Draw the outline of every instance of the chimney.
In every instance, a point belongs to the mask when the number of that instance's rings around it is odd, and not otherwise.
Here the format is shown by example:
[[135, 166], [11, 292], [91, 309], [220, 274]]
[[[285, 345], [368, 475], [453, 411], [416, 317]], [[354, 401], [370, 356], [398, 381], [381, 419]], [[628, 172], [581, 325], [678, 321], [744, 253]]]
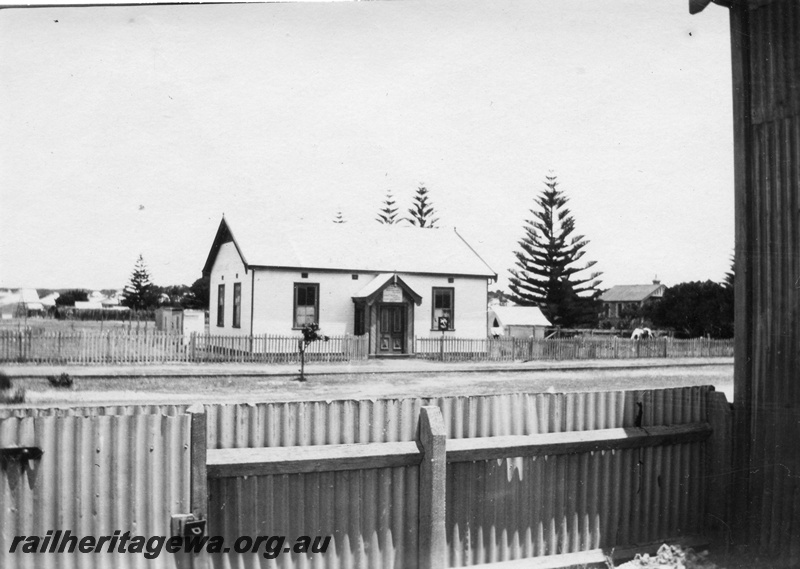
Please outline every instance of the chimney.
[[661, 283], [657, 276], [658, 275], [655, 275], [653, 281], [652, 281], [654, 285], [660, 285]]

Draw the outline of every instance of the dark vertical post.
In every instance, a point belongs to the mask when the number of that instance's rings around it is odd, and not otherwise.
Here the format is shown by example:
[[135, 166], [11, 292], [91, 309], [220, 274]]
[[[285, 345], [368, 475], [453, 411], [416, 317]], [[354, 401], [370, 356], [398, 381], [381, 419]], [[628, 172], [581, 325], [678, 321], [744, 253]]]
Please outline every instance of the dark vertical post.
[[446, 500], [446, 432], [442, 415], [440, 409], [435, 406], [425, 406], [420, 409], [418, 428], [418, 444], [422, 452], [419, 475], [418, 569], [441, 569], [445, 568], [446, 538], [445, 516]]
[[[191, 416], [190, 449], [190, 510], [196, 520], [207, 520], [208, 506], [207, 473], [207, 417], [204, 406], [200, 404], [194, 404], [188, 408], [187, 413]], [[190, 569], [211, 567], [206, 551], [197, 553], [182, 552], [175, 556], [175, 564], [178, 569]], [[209, 530], [206, 526], [206, 535]]]
[[207, 488], [207, 474], [206, 470], [207, 460], [207, 418], [203, 404], [196, 404], [189, 407], [187, 411], [191, 416], [191, 439], [190, 458], [191, 464], [190, 481], [191, 495], [190, 499], [191, 511], [197, 519], [206, 519], [208, 495]]

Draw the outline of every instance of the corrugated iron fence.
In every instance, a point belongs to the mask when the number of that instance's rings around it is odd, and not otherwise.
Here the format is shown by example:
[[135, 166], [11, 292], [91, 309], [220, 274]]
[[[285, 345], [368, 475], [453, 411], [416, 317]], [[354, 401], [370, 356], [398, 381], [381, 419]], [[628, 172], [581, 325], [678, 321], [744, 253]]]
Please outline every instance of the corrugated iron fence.
[[[69, 332], [28, 330], [0, 330], [0, 362], [67, 364], [139, 364], [177, 362], [240, 362], [299, 363], [298, 336], [256, 335], [252, 336], [178, 335], [161, 332], [128, 333], [124, 332]], [[688, 357], [733, 357], [733, 340], [714, 340], [701, 338], [688, 340], [661, 338], [646, 340], [634, 340], [611, 337], [556, 339], [483, 338], [479, 339], [442, 337], [438, 338], [415, 338], [416, 356], [420, 358], [456, 361], [571, 360]], [[312, 362], [329, 362], [362, 360], [368, 358], [368, 336], [345, 336], [312, 343], [307, 349], [306, 360]]]
[[[226, 463], [213, 453], [245, 448], [245, 463], [256, 455], [275, 470], [210, 476], [208, 488], [209, 535], [238, 536], [277, 535], [333, 536], [326, 554], [286, 553], [269, 562], [260, 554], [214, 556], [208, 562], [220, 567], [366, 567], [420, 567], [420, 534], [421, 458], [407, 458], [417, 452], [418, 420], [422, 407], [432, 405], [441, 410], [443, 435], [448, 438], [442, 559], [451, 567], [581, 551], [703, 533], [709, 519], [724, 518], [726, 484], [720, 484], [729, 458], [718, 440], [726, 431], [712, 414], [714, 390], [695, 387], [664, 390], [557, 394], [512, 394], [491, 396], [271, 403], [206, 406], [206, 437], [194, 436], [208, 448], [208, 465]], [[16, 410], [0, 421], [1, 446], [39, 446], [45, 450], [42, 459], [25, 466], [10, 464], [0, 472], [0, 543], [1, 566], [107, 566], [113, 555], [6, 555], [13, 535], [43, 535], [49, 529], [71, 529], [73, 533], [110, 535], [116, 529], [144, 535], [169, 535], [169, 515], [190, 511], [190, 423], [184, 405], [69, 409]], [[121, 555], [113, 566], [172, 566], [180, 560], [165, 553], [149, 563], [137, 554]], [[700, 440], [711, 422], [715, 427], [711, 445]], [[664, 438], [665, 429], [676, 429], [681, 436]], [[304, 452], [311, 467], [297, 467]], [[406, 452], [406, 463], [391, 463]]]
[[[4, 457], [0, 466], [0, 566], [5, 568], [92, 567], [152, 567], [142, 554], [22, 553], [23, 545], [18, 544], [16, 553], [9, 552], [16, 535], [46, 537], [48, 530], [70, 530], [75, 537], [112, 535], [117, 530], [143, 536], [169, 535], [170, 514], [187, 511], [189, 504], [189, 487], [186, 483], [190, 466], [190, 423], [188, 415], [167, 416], [162, 414], [108, 415], [82, 416], [79, 411], [42, 416], [7, 417], [0, 420], [0, 448], [5, 450], [23, 447], [35, 447], [44, 451], [41, 458], [28, 460]], [[159, 566], [173, 566], [171, 562]]]

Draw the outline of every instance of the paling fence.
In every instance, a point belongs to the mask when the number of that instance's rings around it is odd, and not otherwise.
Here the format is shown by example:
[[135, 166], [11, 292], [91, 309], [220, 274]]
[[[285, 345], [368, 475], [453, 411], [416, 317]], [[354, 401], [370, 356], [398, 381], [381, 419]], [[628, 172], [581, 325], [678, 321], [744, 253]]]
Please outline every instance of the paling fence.
[[[232, 362], [295, 363], [299, 361], [298, 336], [257, 335], [253, 336], [178, 335], [161, 332], [138, 333], [118, 332], [45, 331], [29, 329], [25, 330], [0, 330], [0, 362], [62, 364], [149, 364], [175, 362]], [[473, 339], [441, 337], [437, 338], [415, 338], [415, 355], [419, 358], [447, 361], [493, 361], [658, 358], [683, 357], [733, 357], [733, 340], [690, 339], [684, 340], [661, 338], [646, 340], [632, 340], [613, 337], [554, 339], [481, 338]], [[312, 362], [338, 362], [363, 360], [368, 358], [368, 336], [333, 336], [327, 341], [314, 342], [307, 348], [306, 360]]]
[[[162, 332], [134, 333], [124, 332], [42, 331], [30, 329], [26, 330], [0, 330], [0, 362], [67, 364], [151, 364], [175, 362], [243, 362], [288, 363], [299, 362], [298, 342], [300, 337], [265, 335], [247, 336], [193, 335], [179, 335]], [[307, 347], [306, 362], [332, 361], [350, 361], [367, 358], [367, 336], [335, 336], [326, 341], [316, 342]]]
[[733, 357], [733, 339], [707, 339], [703, 338], [680, 340], [665, 337], [642, 340], [635, 340], [612, 337], [590, 337], [548, 339], [500, 338], [470, 339], [443, 336], [438, 338], [416, 338], [416, 355], [420, 358], [448, 361], [468, 361], [473, 360], [492, 361], [540, 360], [628, 359], [639, 358], [718, 357]]
[[[285, 553], [268, 562], [261, 553], [198, 556], [195, 567], [455, 567], [569, 553], [598, 561], [610, 548], [677, 537], [694, 538], [727, 521], [729, 459], [729, 405], [711, 388], [691, 387], [645, 391], [291, 402], [205, 406], [205, 412], [188, 415], [186, 406], [127, 406], [60, 409], [7, 409], [0, 412], [1, 447], [35, 445], [45, 450], [41, 458], [26, 465], [11, 463], [0, 471], [0, 554], [2, 567], [88, 567], [117, 566], [175, 567], [182, 560], [166, 553], [149, 562], [140, 555], [33, 554], [8, 556], [9, 539], [16, 535], [42, 535], [49, 529], [68, 529], [88, 535], [130, 530], [141, 535], [169, 535], [169, 515], [194, 511], [208, 518], [208, 534], [225, 536], [227, 545], [240, 536], [282, 535], [291, 540], [300, 535], [332, 537], [326, 554]], [[423, 439], [422, 409], [432, 407], [440, 414], [440, 426], [430, 431], [440, 439]]]

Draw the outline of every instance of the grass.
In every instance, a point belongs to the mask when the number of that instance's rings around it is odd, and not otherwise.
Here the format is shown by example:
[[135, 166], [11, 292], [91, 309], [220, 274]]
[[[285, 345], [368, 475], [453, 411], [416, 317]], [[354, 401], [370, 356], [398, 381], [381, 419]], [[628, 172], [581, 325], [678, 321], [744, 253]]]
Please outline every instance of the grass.
[[78, 332], [82, 331], [89, 332], [96, 332], [114, 330], [125, 331], [130, 330], [151, 331], [155, 330], [155, 321], [124, 321], [112, 320], [104, 321], [58, 320], [50, 318], [29, 318], [23, 319], [0, 320], [0, 330], [21, 330], [29, 329], [48, 332]]

